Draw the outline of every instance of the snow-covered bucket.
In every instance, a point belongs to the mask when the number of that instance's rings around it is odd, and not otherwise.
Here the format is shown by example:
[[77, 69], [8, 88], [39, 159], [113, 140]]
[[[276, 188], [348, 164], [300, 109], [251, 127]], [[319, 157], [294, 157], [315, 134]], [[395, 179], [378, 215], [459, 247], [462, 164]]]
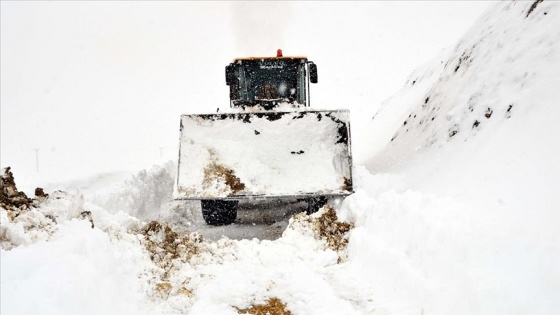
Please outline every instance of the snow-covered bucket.
[[352, 193], [352, 187], [349, 110], [297, 110], [288, 112], [270, 111], [266, 112], [193, 115], [182, 115], [181, 120], [181, 130], [178, 171], [174, 194], [175, 199], [235, 199], [258, 198], [307, 197], [315, 195], [347, 195]]

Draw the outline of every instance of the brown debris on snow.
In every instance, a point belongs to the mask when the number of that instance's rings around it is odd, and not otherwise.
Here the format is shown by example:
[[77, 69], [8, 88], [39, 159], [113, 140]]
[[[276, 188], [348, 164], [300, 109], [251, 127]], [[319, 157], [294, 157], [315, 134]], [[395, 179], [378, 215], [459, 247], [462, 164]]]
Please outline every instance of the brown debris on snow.
[[194, 295], [192, 291], [184, 287], [181, 287], [177, 292], [178, 295], [182, 295], [187, 296], [187, 297], [192, 298]]
[[37, 187], [35, 190], [35, 195], [36, 197], [40, 197], [47, 198], [49, 195], [44, 192], [43, 188]]
[[351, 179], [344, 177], [343, 180], [344, 180], [344, 184], [341, 187], [342, 190], [351, 191], [353, 190], [353, 187]]
[[47, 194], [42, 187], [37, 187], [34, 192], [35, 198], [30, 198], [23, 192], [18, 191], [13, 174], [10, 167], [5, 167], [0, 177], [0, 212], [7, 217], [6, 222], [2, 221], [2, 225], [0, 229], [0, 247], [4, 250], [10, 250], [19, 246], [36, 242], [42, 240], [49, 240], [58, 229], [58, 223], [75, 218], [91, 222], [91, 229], [95, 227], [91, 211], [84, 210], [84, 199], [82, 194], [70, 194], [60, 190]]
[[28, 210], [33, 204], [33, 199], [27, 197], [27, 195], [23, 192], [18, 191], [16, 186], [14, 177], [10, 167], [5, 167], [3, 173], [0, 177], [0, 207], [1, 207], [9, 211]]
[[91, 228], [93, 228], [95, 227], [92, 216], [91, 211], [82, 211], [80, 214], [81, 218], [85, 220], [86, 218], [91, 224]]
[[[58, 221], [63, 220], [68, 214], [72, 214], [80, 205], [80, 200], [83, 205], [83, 198], [80, 196], [73, 196], [61, 191], [53, 192], [52, 196], [47, 195], [42, 188], [35, 188], [35, 198], [29, 198], [24, 192], [18, 191], [13, 174], [10, 167], [6, 167], [0, 177], [0, 211], [6, 212], [7, 222], [2, 222], [3, 226], [0, 230], [0, 247], [5, 250], [10, 250], [21, 245], [28, 244], [40, 240], [47, 240], [56, 232]], [[93, 229], [94, 226], [91, 212], [87, 211], [80, 211], [75, 217], [89, 220]]]
[[162, 225], [156, 221], [152, 221], [143, 228], [141, 232], [145, 238], [144, 245], [149, 252], [151, 260], [165, 271], [163, 279], [166, 279], [170, 270], [173, 266], [173, 259], [179, 259], [183, 262], [188, 262], [193, 256], [198, 255], [201, 251], [202, 236], [195, 233], [190, 234], [184, 233], [180, 234], [174, 231], [171, 227]]
[[192, 258], [208, 250], [204, 245], [202, 237], [197, 233], [179, 233], [174, 231], [170, 226], [162, 224], [156, 221], [151, 221], [140, 232], [144, 237], [143, 244], [147, 250], [151, 259], [161, 270], [158, 277], [160, 282], [155, 283], [154, 292], [154, 297], [163, 299], [167, 299], [171, 296], [179, 296], [189, 298], [194, 296], [193, 292], [187, 288], [190, 278], [185, 278], [179, 283], [171, 283], [169, 278], [180, 270], [183, 263], [191, 263]]
[[328, 247], [336, 251], [340, 251], [346, 248], [348, 241], [347, 233], [353, 228], [353, 223], [339, 222], [336, 212], [331, 206], [325, 205], [326, 210], [319, 218], [313, 219], [314, 229], [317, 237], [326, 240]]
[[168, 297], [172, 289], [172, 284], [168, 282], [163, 282], [156, 284], [156, 286], [155, 291], [157, 295], [163, 298], [164, 298]]
[[207, 184], [220, 180], [225, 181], [226, 185], [230, 187], [231, 191], [231, 194], [234, 194], [245, 189], [245, 184], [241, 182], [240, 178], [235, 175], [234, 171], [222, 165], [212, 162], [205, 168], [204, 173], [204, 183]]
[[254, 305], [250, 308], [246, 309], [237, 309], [239, 314], [267, 315], [293, 315], [290, 311], [286, 309], [286, 305], [280, 299], [276, 298], [272, 298], [267, 300], [266, 304]]
[[14, 221], [19, 216], [23, 213], [29, 211], [30, 209], [39, 207], [41, 203], [47, 200], [49, 195], [44, 193], [43, 189], [39, 187], [35, 189], [35, 198], [30, 198], [23, 192], [18, 190], [15, 181], [15, 179], [10, 167], [5, 167], [0, 177], [0, 208], [7, 210], [8, 217], [10, 221]]
[[354, 227], [353, 223], [339, 222], [336, 212], [331, 206], [326, 205], [317, 213], [321, 214], [317, 217], [313, 215], [310, 216], [304, 213], [300, 213], [294, 216], [295, 222], [307, 223], [312, 230], [315, 238], [319, 240], [324, 240], [329, 248], [335, 251], [340, 252], [344, 250], [348, 243], [348, 232]]

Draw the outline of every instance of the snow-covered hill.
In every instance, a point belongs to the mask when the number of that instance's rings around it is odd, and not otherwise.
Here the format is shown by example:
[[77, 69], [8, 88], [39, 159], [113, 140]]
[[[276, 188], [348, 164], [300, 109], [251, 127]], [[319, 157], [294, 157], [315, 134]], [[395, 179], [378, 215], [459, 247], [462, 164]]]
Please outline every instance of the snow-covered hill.
[[56, 192], [30, 199], [18, 193], [15, 186], [3, 185], [0, 211], [1, 271], [1, 314], [224, 314], [253, 313], [263, 308], [283, 314], [346, 314], [555, 314], [560, 307], [560, 242], [558, 200], [560, 148], [557, 144], [560, 90], [556, 88], [560, 78], [560, 2], [540, 1], [530, 2], [503, 2], [490, 7], [456, 46], [414, 72], [403, 89], [384, 104], [363, 136], [354, 135], [354, 148], [361, 153], [364, 166], [358, 165], [354, 172], [355, 193], [340, 203], [330, 203], [337, 213], [327, 208], [312, 216], [295, 214], [280, 238], [273, 241], [253, 239], [209, 241], [195, 229], [193, 211], [169, 202], [172, 187], [171, 164], [142, 171], [115, 188], [70, 193]]
[[450, 53], [442, 55], [412, 73], [403, 89], [396, 95], [387, 101], [371, 122], [367, 135], [369, 153], [361, 156], [371, 172], [405, 172], [416, 174], [410, 178], [414, 188], [453, 195], [465, 195], [465, 200], [474, 199], [484, 202], [495, 202], [519, 209], [533, 207], [555, 210], [560, 201], [555, 193], [559, 182], [560, 166], [556, 162], [560, 157], [560, 150], [556, 137], [560, 129], [557, 125], [560, 118], [558, 83], [560, 70], [560, 20], [558, 16], [558, 4], [552, 1], [520, 2], [498, 3], [481, 17]]

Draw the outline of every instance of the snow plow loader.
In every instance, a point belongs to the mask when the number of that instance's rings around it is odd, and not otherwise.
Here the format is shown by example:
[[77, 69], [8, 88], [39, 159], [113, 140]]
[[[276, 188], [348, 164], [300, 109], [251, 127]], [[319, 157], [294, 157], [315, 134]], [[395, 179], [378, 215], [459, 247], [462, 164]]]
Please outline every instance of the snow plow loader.
[[349, 111], [310, 109], [309, 83], [318, 83], [317, 66], [305, 57], [284, 57], [279, 49], [276, 57], [260, 57], [238, 58], [226, 67], [226, 82], [230, 91], [230, 109], [227, 113], [187, 114], [181, 116], [178, 170], [174, 192], [175, 200], [200, 200], [204, 219], [209, 225], [225, 225], [235, 222], [240, 200], [285, 199], [307, 200], [309, 213], [317, 211], [331, 198], [344, 197], [353, 193]]

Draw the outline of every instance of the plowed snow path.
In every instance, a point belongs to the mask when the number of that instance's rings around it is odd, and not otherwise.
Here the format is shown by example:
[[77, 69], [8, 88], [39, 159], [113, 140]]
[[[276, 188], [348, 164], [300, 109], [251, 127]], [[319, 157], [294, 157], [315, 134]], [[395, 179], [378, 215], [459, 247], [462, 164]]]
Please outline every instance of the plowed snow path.
[[224, 236], [236, 240], [256, 238], [260, 240], [274, 240], [279, 238], [288, 225], [289, 218], [294, 214], [306, 211], [307, 203], [291, 201], [289, 202], [261, 202], [254, 204], [244, 202], [240, 203], [240, 207], [234, 224], [223, 226], [211, 226], [206, 224], [201, 213], [200, 206], [195, 203], [193, 209], [187, 217], [191, 224], [189, 231], [197, 231], [201, 233], [205, 239], [216, 241]]

